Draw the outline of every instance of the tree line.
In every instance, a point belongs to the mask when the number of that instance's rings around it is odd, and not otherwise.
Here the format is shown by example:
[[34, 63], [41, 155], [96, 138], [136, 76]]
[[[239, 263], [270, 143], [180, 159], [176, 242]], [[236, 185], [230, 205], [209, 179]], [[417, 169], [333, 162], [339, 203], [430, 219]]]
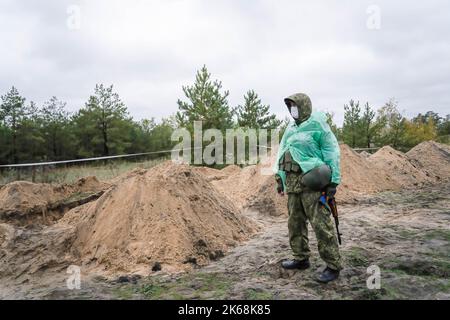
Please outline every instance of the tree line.
[[[215, 128], [224, 131], [235, 127], [261, 129], [285, 128], [289, 118], [281, 120], [270, 112], [270, 106], [263, 103], [254, 90], [249, 90], [245, 93], [242, 103], [232, 108], [228, 100], [229, 91], [224, 90], [220, 81], [212, 79], [208, 67], [204, 66], [196, 74], [194, 84], [182, 87], [184, 98], [177, 101], [178, 111], [174, 115], [157, 122], [154, 118], [135, 121], [130, 115], [128, 109], [112, 85], [97, 84], [84, 105], [77, 111], [72, 113], [67, 110], [67, 103], [53, 96], [39, 107], [32, 101], [28, 102], [20, 93], [17, 88], [13, 87], [1, 97], [0, 112], [0, 163], [4, 164], [75, 159], [100, 156], [168, 150], [175, 144], [171, 140], [172, 133], [178, 126], [193, 130], [193, 121], [202, 121], [203, 129]], [[396, 148], [409, 148], [425, 140], [437, 139], [448, 144], [450, 132], [450, 116], [443, 118], [431, 111], [418, 115], [411, 120], [401, 115], [396, 100], [392, 99], [376, 111], [367, 103], [361, 108], [360, 103], [352, 100], [344, 106], [344, 124], [340, 129], [333, 123], [333, 114], [328, 114], [329, 123], [339, 140], [353, 147], [369, 147], [389, 144]]]
[[367, 101], [362, 108], [359, 101], [350, 100], [349, 103], [344, 105], [344, 122], [342, 128], [337, 128], [332, 121], [333, 115], [328, 113], [328, 118], [333, 130], [340, 141], [342, 141], [353, 148], [368, 148], [389, 145], [396, 149], [405, 151], [424, 141], [431, 140], [449, 144], [450, 142], [450, 114], [443, 117], [433, 111], [429, 111], [423, 114], [421, 112], [411, 119], [408, 119], [399, 109], [398, 102], [392, 98], [376, 111]]

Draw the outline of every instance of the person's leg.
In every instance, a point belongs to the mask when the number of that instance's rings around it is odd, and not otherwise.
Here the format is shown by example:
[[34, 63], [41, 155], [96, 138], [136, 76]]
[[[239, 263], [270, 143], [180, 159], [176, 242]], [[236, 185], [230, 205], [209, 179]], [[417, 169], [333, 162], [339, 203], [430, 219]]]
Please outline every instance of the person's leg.
[[318, 192], [304, 192], [302, 195], [302, 201], [306, 216], [308, 217], [316, 236], [318, 244], [318, 250], [321, 258], [327, 265], [327, 267], [333, 270], [338, 271], [342, 269], [341, 258], [339, 251], [339, 248], [335, 232], [335, 227], [331, 218], [331, 212], [318, 201], [322, 193]]
[[289, 216], [288, 220], [289, 240], [293, 255], [296, 260], [308, 260], [310, 256], [310, 252], [308, 234], [308, 228], [307, 219], [302, 203], [301, 198], [301, 194], [297, 193], [288, 193], [288, 210]]

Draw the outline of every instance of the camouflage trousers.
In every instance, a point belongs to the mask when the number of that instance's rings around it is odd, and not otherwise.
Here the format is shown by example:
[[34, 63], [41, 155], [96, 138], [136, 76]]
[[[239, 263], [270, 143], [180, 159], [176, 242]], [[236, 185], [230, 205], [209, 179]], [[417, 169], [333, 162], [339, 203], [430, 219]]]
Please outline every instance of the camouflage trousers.
[[288, 210], [289, 214], [288, 223], [290, 245], [295, 258], [301, 260], [310, 258], [310, 252], [308, 234], [308, 221], [310, 222], [316, 236], [318, 244], [318, 249], [320, 256], [331, 269], [338, 270], [342, 269], [341, 260], [335, 229], [331, 214], [324, 206], [319, 203], [320, 192], [305, 190], [299, 193], [288, 193]]

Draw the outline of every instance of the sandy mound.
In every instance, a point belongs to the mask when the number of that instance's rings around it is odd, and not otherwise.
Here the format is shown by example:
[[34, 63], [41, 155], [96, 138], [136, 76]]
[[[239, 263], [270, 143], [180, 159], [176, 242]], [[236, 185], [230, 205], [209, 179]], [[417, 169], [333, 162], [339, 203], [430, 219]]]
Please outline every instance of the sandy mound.
[[165, 270], [174, 270], [183, 269], [193, 264], [202, 265], [221, 256], [232, 246], [245, 239], [257, 229], [250, 221], [242, 217], [233, 203], [221, 194], [196, 170], [186, 165], [178, 165], [169, 161], [148, 170], [136, 170], [120, 183], [103, 194], [98, 200], [72, 210], [59, 223], [77, 224], [77, 238], [73, 247], [86, 265], [107, 270], [148, 273], [152, 267], [160, 263]]
[[110, 186], [109, 184], [104, 182], [100, 182], [95, 176], [90, 176], [82, 178], [79, 179], [73, 184], [64, 185], [63, 188], [69, 189], [72, 193], [77, 192], [81, 193], [82, 192], [95, 192], [106, 189]]
[[219, 180], [226, 178], [227, 176], [226, 172], [223, 172], [223, 170], [213, 169], [215, 168], [203, 167], [193, 167], [193, 170], [203, 175], [208, 181]]
[[235, 165], [229, 165], [227, 166], [220, 171], [227, 176], [235, 174], [241, 171], [241, 168], [239, 166]]
[[388, 172], [391, 178], [398, 182], [403, 187], [412, 187], [420, 185], [424, 183], [429, 183], [434, 181], [434, 179], [430, 178], [424, 171], [419, 168], [412, 162], [410, 160], [408, 156], [401, 152], [396, 150], [389, 146], [385, 146], [369, 157], [370, 163], [384, 171]]
[[433, 179], [440, 180], [446, 180], [450, 179], [450, 146], [432, 141], [428, 141], [420, 144], [415, 147], [405, 154], [411, 159], [413, 164], [422, 170]]
[[398, 189], [400, 186], [398, 182], [391, 177], [388, 171], [373, 166], [368, 160], [360, 156], [348, 146], [344, 144], [340, 145], [341, 153], [341, 171], [342, 179], [341, 184], [338, 188], [337, 198], [342, 201], [351, 201], [353, 197], [357, 197], [361, 195], [373, 193], [388, 190]]
[[[236, 166], [228, 170], [231, 174], [226, 178], [219, 181], [212, 181], [213, 185], [223, 194], [229, 198], [238, 208], [243, 208], [247, 203], [250, 198], [255, 196], [267, 177], [261, 175], [258, 165], [251, 165], [241, 169]], [[230, 167], [230, 166], [222, 170], [222, 171]]]
[[371, 156], [371, 154], [366, 151], [363, 151], [359, 153], [359, 155], [365, 158], [367, 158]]

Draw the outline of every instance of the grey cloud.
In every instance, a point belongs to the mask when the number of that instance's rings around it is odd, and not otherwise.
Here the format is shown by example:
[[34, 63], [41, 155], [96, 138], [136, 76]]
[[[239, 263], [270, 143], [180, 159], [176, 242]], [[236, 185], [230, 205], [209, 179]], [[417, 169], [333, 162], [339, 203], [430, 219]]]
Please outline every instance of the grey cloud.
[[[287, 114], [281, 99], [290, 93], [301, 91], [309, 93], [316, 108], [333, 111], [339, 123], [343, 118], [343, 104], [352, 98], [369, 102], [378, 108], [391, 97], [396, 97], [409, 116], [432, 108], [442, 114], [448, 113], [450, 102], [450, 21], [449, 16], [450, 2], [434, 0], [414, 3], [403, 1], [376, 1], [381, 10], [381, 30], [370, 30], [366, 28], [367, 8], [374, 1], [331, 1], [324, 3], [288, 0], [232, 1], [95, 1], [2, 1], [0, 5], [0, 39], [10, 45], [0, 47], [0, 92], [4, 93], [13, 84], [29, 99], [41, 103], [54, 94], [66, 101], [73, 111], [83, 105], [96, 83], [113, 84], [128, 106], [132, 115], [137, 118], [166, 116], [176, 112], [176, 99], [182, 96], [181, 86], [192, 83], [197, 69], [206, 63], [215, 78], [222, 80], [225, 89], [230, 89], [230, 104], [238, 105], [247, 89], [255, 89], [278, 115]], [[82, 29], [77, 31], [66, 28], [67, 6], [77, 3], [82, 10]]]

